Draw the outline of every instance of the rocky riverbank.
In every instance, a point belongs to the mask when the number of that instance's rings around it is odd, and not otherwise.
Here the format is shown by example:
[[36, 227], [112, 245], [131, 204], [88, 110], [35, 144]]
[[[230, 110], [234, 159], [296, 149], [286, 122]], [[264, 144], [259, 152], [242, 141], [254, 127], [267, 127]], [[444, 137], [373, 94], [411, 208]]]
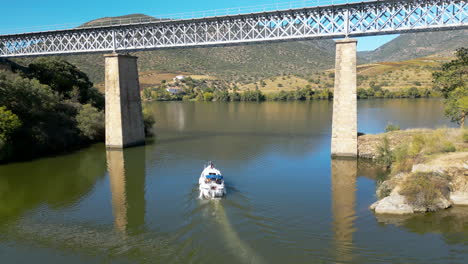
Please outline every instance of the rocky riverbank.
[[377, 193], [379, 200], [369, 207], [377, 214], [409, 214], [419, 212], [435, 211], [451, 207], [453, 205], [468, 205], [468, 143], [466, 139], [467, 132], [459, 129], [440, 129], [436, 130], [416, 129], [417, 130], [396, 131], [375, 135], [364, 135], [359, 137], [359, 157], [374, 160], [391, 171], [387, 179], [378, 184]]

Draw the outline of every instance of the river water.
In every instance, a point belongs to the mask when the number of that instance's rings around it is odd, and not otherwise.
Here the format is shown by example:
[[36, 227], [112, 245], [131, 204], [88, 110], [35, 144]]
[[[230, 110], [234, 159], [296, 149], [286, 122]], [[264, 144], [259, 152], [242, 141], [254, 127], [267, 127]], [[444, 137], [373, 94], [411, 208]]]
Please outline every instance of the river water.
[[[145, 146], [119, 151], [107, 151], [101, 143], [71, 154], [0, 166], [0, 263], [336, 263], [466, 263], [468, 256], [468, 208], [456, 207], [442, 212], [406, 217], [376, 217], [367, 207], [375, 201], [375, 185], [386, 174], [365, 162], [330, 160], [331, 101], [281, 103], [203, 103], [157, 102], [149, 105], [157, 121], [156, 136]], [[444, 117], [441, 100], [381, 100], [359, 101], [359, 131], [369, 133], [382, 132], [389, 121], [399, 125], [403, 128], [451, 126]], [[197, 183], [203, 164], [211, 159], [224, 174], [228, 188], [227, 198], [216, 201], [198, 200]]]

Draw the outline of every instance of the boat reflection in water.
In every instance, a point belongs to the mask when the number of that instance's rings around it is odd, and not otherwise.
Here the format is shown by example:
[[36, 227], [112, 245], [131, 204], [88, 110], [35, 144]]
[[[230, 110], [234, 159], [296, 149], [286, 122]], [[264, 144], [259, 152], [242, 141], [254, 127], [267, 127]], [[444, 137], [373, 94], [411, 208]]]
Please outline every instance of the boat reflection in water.
[[353, 234], [356, 230], [354, 227], [354, 222], [356, 218], [355, 205], [356, 207], [356, 189], [357, 167], [357, 160], [332, 159], [331, 164], [331, 168], [332, 176], [331, 180], [332, 184], [332, 205], [333, 221], [332, 223], [334, 239], [334, 249], [336, 253], [336, 259], [338, 263], [352, 261]]
[[114, 217], [114, 225], [117, 230], [125, 234], [134, 234], [142, 232], [144, 227], [145, 221], [145, 160], [145, 147], [138, 147], [122, 150], [107, 150], [106, 154], [107, 160], [107, 165], [110, 179], [110, 183], [112, 198], [112, 209]]

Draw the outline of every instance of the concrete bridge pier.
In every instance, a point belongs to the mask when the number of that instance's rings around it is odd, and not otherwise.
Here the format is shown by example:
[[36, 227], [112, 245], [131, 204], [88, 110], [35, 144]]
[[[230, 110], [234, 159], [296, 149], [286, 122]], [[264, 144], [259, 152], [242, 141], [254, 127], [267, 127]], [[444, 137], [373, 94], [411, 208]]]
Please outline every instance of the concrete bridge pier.
[[357, 157], [357, 90], [356, 61], [356, 51], [357, 39], [344, 39], [336, 41], [335, 83], [334, 88], [333, 114], [332, 129], [331, 151], [332, 157]]
[[139, 145], [145, 144], [145, 138], [143, 118], [137, 64], [137, 57], [115, 53], [105, 55], [105, 92], [106, 102], [105, 107], [106, 147], [119, 149]]

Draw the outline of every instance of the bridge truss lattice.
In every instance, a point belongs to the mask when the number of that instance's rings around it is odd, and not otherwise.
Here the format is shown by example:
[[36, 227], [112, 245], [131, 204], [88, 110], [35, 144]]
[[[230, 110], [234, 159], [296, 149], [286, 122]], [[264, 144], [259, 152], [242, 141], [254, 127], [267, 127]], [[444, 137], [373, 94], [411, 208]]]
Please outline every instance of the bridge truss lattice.
[[410, 32], [468, 28], [468, 6], [466, 0], [376, 0], [376, 1], [291, 9], [245, 14], [131, 24], [126, 24], [18, 34], [0, 35], [0, 57], [38, 56], [43, 55], [116, 51], [125, 52], [150, 49], [184, 47], [229, 45], [270, 41], [301, 40], [315, 38], [336, 38], [401, 33]]

